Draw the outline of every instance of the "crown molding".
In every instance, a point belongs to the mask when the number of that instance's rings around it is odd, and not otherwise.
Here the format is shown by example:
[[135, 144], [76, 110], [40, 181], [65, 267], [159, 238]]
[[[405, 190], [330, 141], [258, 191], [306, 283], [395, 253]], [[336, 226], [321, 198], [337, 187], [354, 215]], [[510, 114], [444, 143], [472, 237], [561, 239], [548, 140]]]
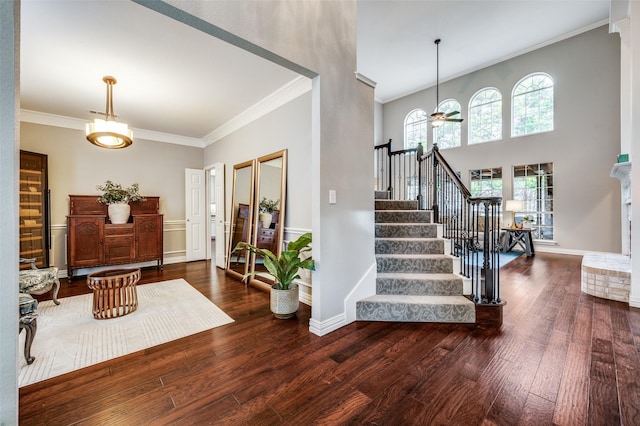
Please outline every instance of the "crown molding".
[[[57, 115], [22, 109], [20, 112], [20, 121], [25, 122], [77, 130], [84, 131], [87, 120], [84, 120], [71, 117]], [[132, 128], [135, 139], [143, 139], [152, 141], [182, 145], [201, 148], [204, 147], [203, 141], [200, 139], [171, 134], [136, 128]]]
[[356, 79], [374, 89], [378, 83], [374, 81], [362, 74], [356, 71], [355, 74]]
[[[203, 148], [234, 132], [302, 95], [310, 91], [312, 87], [311, 80], [303, 76], [299, 76], [255, 104], [201, 139], [143, 129], [133, 128], [134, 138], [193, 147]], [[20, 113], [20, 121], [57, 127], [84, 131], [87, 120], [22, 109]]]
[[311, 80], [303, 76], [299, 76], [266, 97], [232, 119], [220, 126], [202, 139], [205, 147], [223, 138], [291, 101], [296, 98], [310, 91], [312, 87]]

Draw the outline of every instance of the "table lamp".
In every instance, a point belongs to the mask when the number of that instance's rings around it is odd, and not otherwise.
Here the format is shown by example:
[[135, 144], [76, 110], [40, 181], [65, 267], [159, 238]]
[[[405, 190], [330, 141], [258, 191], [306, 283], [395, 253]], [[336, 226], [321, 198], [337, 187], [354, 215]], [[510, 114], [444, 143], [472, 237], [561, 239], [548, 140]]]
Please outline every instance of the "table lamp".
[[505, 208], [504, 209], [506, 213], [508, 211], [512, 213], [512, 222], [511, 227], [514, 228], [516, 227], [515, 220], [515, 212], [523, 210], [524, 206], [523, 201], [519, 200], [507, 200], [505, 204]]

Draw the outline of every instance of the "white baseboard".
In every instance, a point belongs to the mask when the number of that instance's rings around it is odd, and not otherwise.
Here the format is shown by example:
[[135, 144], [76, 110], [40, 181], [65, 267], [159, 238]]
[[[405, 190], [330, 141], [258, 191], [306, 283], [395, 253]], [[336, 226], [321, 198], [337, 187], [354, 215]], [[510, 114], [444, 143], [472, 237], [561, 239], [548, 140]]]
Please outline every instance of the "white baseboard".
[[356, 320], [356, 302], [370, 296], [375, 295], [376, 289], [377, 263], [374, 261], [372, 265], [367, 270], [353, 289], [346, 297], [344, 303], [344, 307], [345, 323], [348, 324]]
[[629, 299], [629, 306], [637, 308], [640, 308], [640, 297], [636, 296], [630, 296]]
[[342, 327], [346, 325], [345, 316], [344, 314], [340, 314], [323, 322], [318, 321], [313, 318], [311, 318], [309, 322], [310, 326], [309, 328], [312, 333], [319, 336], [323, 336]]

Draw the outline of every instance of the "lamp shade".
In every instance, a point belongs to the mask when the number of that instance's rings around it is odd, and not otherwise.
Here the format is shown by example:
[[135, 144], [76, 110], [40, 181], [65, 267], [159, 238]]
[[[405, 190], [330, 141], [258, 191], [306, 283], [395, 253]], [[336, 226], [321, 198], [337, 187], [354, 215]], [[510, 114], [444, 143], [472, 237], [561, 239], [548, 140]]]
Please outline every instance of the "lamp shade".
[[524, 205], [523, 201], [519, 200], [507, 200], [505, 204], [504, 210], [514, 212], [523, 210], [524, 206]]
[[113, 149], [124, 148], [130, 146], [133, 141], [133, 134], [126, 123], [117, 122], [113, 107], [113, 87], [117, 82], [115, 78], [111, 76], [105, 76], [103, 79], [107, 86], [105, 115], [105, 120], [101, 119], [96, 119], [86, 125], [86, 137], [88, 141], [97, 146], [104, 148]]
[[127, 124], [109, 120], [96, 119], [91, 123], [87, 123], [86, 130], [87, 139], [95, 145], [105, 148], [122, 148], [131, 145], [133, 136], [132, 131], [128, 128]]

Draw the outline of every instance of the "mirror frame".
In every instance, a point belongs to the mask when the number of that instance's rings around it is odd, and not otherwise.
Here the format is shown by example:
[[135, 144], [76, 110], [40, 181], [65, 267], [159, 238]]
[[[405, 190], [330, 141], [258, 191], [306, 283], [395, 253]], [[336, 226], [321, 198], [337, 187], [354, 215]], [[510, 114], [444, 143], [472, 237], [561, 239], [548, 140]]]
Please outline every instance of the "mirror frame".
[[[280, 158], [282, 159], [282, 163], [280, 179], [280, 192], [279, 213], [277, 231], [274, 236], [277, 249], [274, 254], [279, 257], [282, 251], [283, 245], [286, 211], [287, 164], [287, 148], [258, 158], [257, 161], [257, 169], [255, 189], [255, 196], [253, 217], [255, 217], [253, 231], [253, 244], [258, 246], [258, 232], [259, 204], [261, 199], [260, 188], [261, 179], [265, 179], [262, 172], [262, 166], [270, 161]], [[256, 270], [256, 255], [253, 255], [251, 262], [251, 273], [249, 283], [253, 286], [266, 291], [270, 291], [275, 279], [261, 275], [257, 275]]]
[[249, 272], [249, 268], [252, 261], [248, 250], [245, 251], [245, 259], [244, 274], [231, 269], [231, 252], [235, 246], [233, 238], [237, 224], [235, 209], [236, 200], [237, 178], [238, 171], [245, 168], [250, 168], [249, 191], [249, 199], [248, 218], [246, 226], [249, 226], [248, 238], [251, 243], [254, 233], [253, 229], [254, 225], [253, 220], [255, 193], [255, 166], [256, 160], [250, 160], [248, 161], [236, 164], [233, 168], [232, 193], [229, 231], [226, 267], [226, 273], [244, 282], [245, 278]]

